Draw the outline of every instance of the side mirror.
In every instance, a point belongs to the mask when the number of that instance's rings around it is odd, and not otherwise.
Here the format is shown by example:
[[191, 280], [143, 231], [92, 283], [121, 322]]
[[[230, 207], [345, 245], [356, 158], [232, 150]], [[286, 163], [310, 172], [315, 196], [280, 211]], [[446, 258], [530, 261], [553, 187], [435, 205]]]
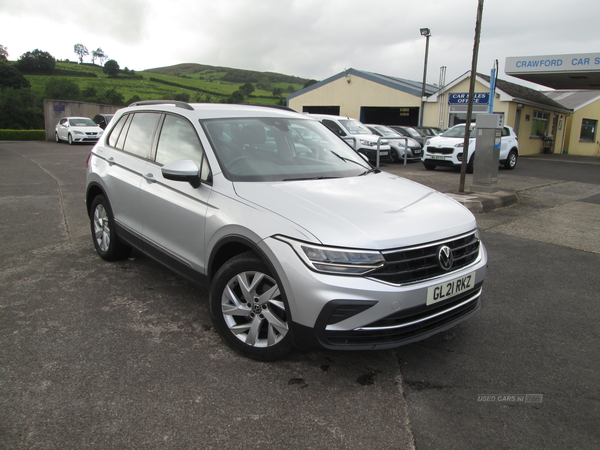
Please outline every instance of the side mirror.
[[170, 180], [188, 182], [195, 188], [199, 187], [201, 183], [199, 173], [199, 167], [192, 160], [179, 160], [164, 165], [161, 170], [163, 177]]

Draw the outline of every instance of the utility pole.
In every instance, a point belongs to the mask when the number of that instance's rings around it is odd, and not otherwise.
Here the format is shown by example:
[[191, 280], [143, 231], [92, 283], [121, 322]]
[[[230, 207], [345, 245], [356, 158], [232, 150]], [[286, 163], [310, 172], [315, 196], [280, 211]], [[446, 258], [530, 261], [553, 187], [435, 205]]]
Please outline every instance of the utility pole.
[[427, 70], [428, 59], [429, 39], [431, 36], [431, 32], [429, 28], [420, 28], [420, 34], [426, 37], [426, 46], [424, 64], [423, 81], [422, 85], [421, 102], [420, 117], [419, 122], [419, 126], [423, 126], [423, 119], [425, 103], [425, 93]]
[[461, 167], [461, 174], [460, 179], [459, 192], [464, 192], [465, 181], [466, 177], [466, 170], [468, 162], [468, 153], [470, 133], [469, 134], [472, 117], [474, 93], [477, 71], [477, 63], [481, 30], [481, 25], [484, 0], [478, 0], [477, 18], [476, 23], [472, 63], [470, 78], [469, 96], [467, 114], [465, 128], [465, 137], [463, 143], [463, 155]]

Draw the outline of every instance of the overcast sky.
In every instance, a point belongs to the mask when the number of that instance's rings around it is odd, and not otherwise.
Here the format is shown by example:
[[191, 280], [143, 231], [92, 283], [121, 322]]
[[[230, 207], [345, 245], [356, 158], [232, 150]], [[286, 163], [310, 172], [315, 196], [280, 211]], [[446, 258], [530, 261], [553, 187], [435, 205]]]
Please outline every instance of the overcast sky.
[[[72, 48], [79, 42], [91, 51], [100, 48], [123, 68], [141, 70], [183, 63], [196, 63], [262, 71], [269, 71], [321, 80], [350, 68], [418, 81], [422, 80], [426, 39], [420, 35], [419, 28], [431, 28], [427, 83], [439, 83], [441, 65], [447, 67], [446, 84], [471, 69], [478, 0], [98, 0], [0, 0], [0, 44], [8, 49], [10, 60], [16, 60], [25, 52], [38, 49], [48, 52], [58, 59], [77, 60]], [[532, 86], [504, 74], [505, 57], [600, 52], [600, 1], [593, 0], [485, 0], [478, 64], [478, 72], [489, 74], [495, 59], [500, 63], [500, 78]]]

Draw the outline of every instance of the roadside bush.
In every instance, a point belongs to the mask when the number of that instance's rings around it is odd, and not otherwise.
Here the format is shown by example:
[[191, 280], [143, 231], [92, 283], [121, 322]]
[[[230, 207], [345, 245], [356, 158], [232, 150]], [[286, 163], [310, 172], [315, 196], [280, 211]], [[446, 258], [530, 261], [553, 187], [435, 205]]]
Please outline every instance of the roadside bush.
[[45, 130], [4, 130], [0, 129], [0, 140], [29, 141], [45, 141], [46, 137]]

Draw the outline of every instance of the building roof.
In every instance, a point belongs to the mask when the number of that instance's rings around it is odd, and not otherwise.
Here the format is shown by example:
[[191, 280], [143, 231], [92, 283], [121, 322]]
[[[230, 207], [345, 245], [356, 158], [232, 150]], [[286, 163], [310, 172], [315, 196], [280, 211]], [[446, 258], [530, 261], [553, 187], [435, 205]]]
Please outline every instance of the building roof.
[[[496, 79], [496, 89], [501, 90], [514, 98], [514, 101], [529, 103], [546, 106], [552, 109], [561, 109], [559, 110], [569, 109], [562, 104], [549, 97], [542, 92], [501, 79]], [[477, 73], [477, 76], [483, 79], [489, 84], [490, 80], [490, 76]]]
[[544, 91], [545, 95], [560, 103], [565, 107], [570, 109], [577, 110], [582, 108], [600, 99], [600, 90], [556, 90], [554, 91]]
[[[419, 82], [370, 72], [357, 70], [350, 68], [333, 76], [287, 96], [288, 101], [293, 98], [299, 96], [337, 80], [341, 78], [346, 78], [351, 79], [352, 75], [358, 77], [380, 84], [387, 87], [407, 93], [421, 98], [422, 88], [422, 82]], [[437, 86], [425, 84], [425, 95], [428, 96], [438, 91]]]

